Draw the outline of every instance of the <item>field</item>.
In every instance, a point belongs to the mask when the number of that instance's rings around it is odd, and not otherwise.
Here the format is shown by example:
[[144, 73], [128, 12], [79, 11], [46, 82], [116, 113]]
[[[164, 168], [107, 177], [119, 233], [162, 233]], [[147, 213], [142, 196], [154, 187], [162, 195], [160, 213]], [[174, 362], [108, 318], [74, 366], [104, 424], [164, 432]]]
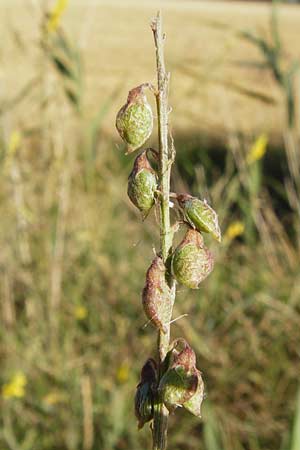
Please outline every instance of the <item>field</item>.
[[[256, 133], [262, 130], [276, 134], [284, 119], [283, 104], [281, 94], [269, 73], [250, 67], [250, 62], [261, 62], [261, 55], [252, 45], [236, 36], [236, 31], [249, 29], [268, 35], [269, 5], [256, 3], [192, 2], [161, 2], [164, 11], [169, 69], [172, 73], [171, 104], [175, 112], [172, 123], [176, 132], [206, 133], [210, 130], [224, 137], [233, 127], [246, 132]], [[117, 90], [124, 92], [142, 81], [154, 81], [154, 54], [151, 34], [148, 26], [160, 2], [116, 2], [71, 0], [71, 6], [65, 14], [64, 23], [69, 35], [82, 51], [83, 66], [86, 88], [85, 109], [91, 117]], [[38, 63], [36, 52], [23, 53], [20, 47], [33, 48], [37, 42], [41, 18], [39, 9], [34, 2], [14, 0], [2, 8], [3, 45], [1, 50], [5, 68], [2, 75], [7, 93], [12, 95], [24, 87], [34, 74]], [[297, 6], [282, 7], [280, 19], [284, 48], [289, 58], [300, 57], [300, 51], [297, 45], [300, 11]], [[111, 102], [111, 107], [103, 121], [103, 127], [113, 134], [114, 113], [118, 105], [120, 93]], [[270, 97], [270, 102], [264, 103], [242, 93], [246, 90]]]
[[[72, 0], [49, 32], [46, 2], [13, 0], [0, 3], [0, 296], [1, 300], [0, 357], [0, 450], [133, 450], [151, 448], [149, 426], [138, 432], [133, 411], [133, 398], [142, 363], [155, 351], [154, 329], [147, 323], [140, 303], [145, 274], [159, 240], [156, 215], [153, 211], [144, 223], [127, 197], [127, 179], [134, 158], [124, 156], [124, 147], [115, 130], [115, 115], [131, 88], [145, 81], [155, 82], [154, 50], [149, 22], [161, 5], [167, 34], [166, 57], [171, 76], [170, 120], [177, 153], [171, 188], [209, 199], [219, 214], [223, 236], [221, 247], [210, 242], [215, 258], [215, 270], [196, 292], [180, 287], [173, 318], [188, 314], [173, 324], [173, 337], [184, 336], [195, 349], [207, 389], [201, 421], [180, 410], [170, 417], [169, 450], [300, 450], [300, 352], [300, 199], [299, 72], [291, 72], [291, 84], [280, 84], [261, 50], [241, 33], [246, 30], [270, 42], [271, 5], [239, 2], [137, 2]], [[281, 47], [280, 66], [284, 74], [300, 56], [299, 31], [300, 7], [281, 6], [278, 14]], [[289, 122], [290, 102], [296, 107]]]

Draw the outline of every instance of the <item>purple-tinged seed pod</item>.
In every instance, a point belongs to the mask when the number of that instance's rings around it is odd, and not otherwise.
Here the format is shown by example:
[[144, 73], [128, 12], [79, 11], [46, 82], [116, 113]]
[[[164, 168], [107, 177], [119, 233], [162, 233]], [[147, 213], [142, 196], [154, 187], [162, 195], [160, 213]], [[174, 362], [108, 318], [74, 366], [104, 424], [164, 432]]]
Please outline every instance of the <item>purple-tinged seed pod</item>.
[[128, 147], [126, 154], [130, 153], [142, 146], [151, 135], [153, 127], [153, 115], [151, 107], [147, 100], [145, 93], [144, 94], [145, 88], [149, 87], [149, 83], [145, 83], [131, 90], [128, 95], [127, 102], [119, 111], [116, 118], [116, 127], [121, 137], [126, 143]]
[[142, 300], [145, 313], [149, 320], [153, 323], [155, 327], [160, 329], [165, 332], [167, 331], [165, 325], [170, 321], [171, 313], [171, 292], [166, 279], [166, 270], [162, 257], [156, 256], [148, 270], [146, 276], [146, 283], [142, 295]]
[[172, 272], [177, 281], [183, 285], [192, 289], [197, 289], [202, 281], [209, 275], [213, 268], [213, 257], [210, 251], [204, 245], [202, 236], [197, 230], [189, 229], [184, 238], [173, 254], [172, 263]]
[[171, 345], [171, 349], [168, 353], [166, 358], [169, 362], [168, 367], [165, 372], [160, 381], [158, 389], [162, 396], [165, 404], [171, 413], [178, 406], [184, 406], [189, 412], [201, 418], [201, 405], [204, 395], [204, 384], [201, 376], [201, 372], [196, 368], [196, 356], [194, 351], [184, 338], [178, 338]]
[[186, 370], [190, 370], [196, 366], [196, 356], [194, 351], [184, 338], [179, 338], [175, 340], [171, 344], [173, 356], [172, 367], [174, 367], [178, 365], [182, 365]]

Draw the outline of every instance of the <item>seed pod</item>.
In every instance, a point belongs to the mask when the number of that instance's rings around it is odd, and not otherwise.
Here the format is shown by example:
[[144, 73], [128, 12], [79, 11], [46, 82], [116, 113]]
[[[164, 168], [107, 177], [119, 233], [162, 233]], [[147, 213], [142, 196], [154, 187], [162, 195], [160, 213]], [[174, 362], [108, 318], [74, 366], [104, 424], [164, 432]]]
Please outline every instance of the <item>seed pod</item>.
[[194, 351], [184, 338], [179, 338], [175, 340], [171, 343], [172, 351], [172, 357], [173, 355], [171, 366], [175, 367], [179, 365], [183, 366], [187, 371], [192, 369], [196, 367], [196, 356]]
[[144, 144], [151, 134], [153, 127], [153, 116], [151, 107], [144, 93], [145, 88], [149, 85], [145, 83], [133, 89], [129, 92], [126, 104], [118, 112], [116, 120], [116, 127], [121, 137], [128, 145], [127, 152], [128, 154], [139, 148]]
[[178, 366], [168, 370], [163, 376], [160, 381], [159, 388], [159, 392], [161, 393], [164, 403], [171, 413], [176, 407], [181, 406], [185, 403], [190, 400], [192, 396], [196, 393], [198, 384], [197, 372], [195, 368], [187, 372], [183, 366]]
[[211, 253], [204, 245], [202, 236], [197, 230], [189, 229], [181, 243], [175, 250], [172, 260], [172, 272], [177, 281], [183, 285], [192, 289], [197, 289], [200, 283], [209, 275], [213, 268], [213, 258]]
[[135, 398], [135, 414], [138, 420], [138, 429], [142, 428], [146, 422], [152, 420], [153, 416], [153, 411], [154, 393], [156, 388], [157, 378], [157, 365], [155, 361], [151, 358], [146, 361], [143, 367], [141, 373], [141, 380], [137, 387]]
[[218, 222], [218, 217], [216, 212], [208, 205], [206, 201], [202, 201], [199, 199], [188, 194], [178, 194], [177, 197], [178, 202], [183, 211], [186, 218], [193, 228], [195, 228], [199, 231], [210, 233], [217, 241], [221, 242], [221, 233]]
[[168, 369], [164, 374], [160, 381], [159, 388], [158, 388], [162, 395], [165, 404], [170, 411], [172, 411], [178, 406], [183, 405], [191, 399], [196, 394], [198, 387], [198, 376], [196, 367], [196, 357], [194, 351], [184, 339], [178, 339], [172, 343], [172, 349], [167, 356], [170, 362], [170, 365]]
[[193, 396], [187, 401], [182, 406], [194, 415], [198, 417], [201, 417], [201, 408], [202, 402], [204, 398], [204, 384], [201, 376], [201, 372], [200, 371], [196, 369], [197, 376], [198, 380], [197, 389]]
[[145, 217], [153, 206], [155, 199], [155, 192], [157, 189], [157, 181], [155, 172], [152, 168], [148, 160], [146, 150], [139, 154], [135, 160], [133, 169], [129, 176], [128, 181], [128, 188], [127, 192], [129, 197], [132, 202], [142, 213], [143, 217]]
[[170, 321], [171, 313], [171, 292], [166, 280], [166, 269], [161, 257], [156, 256], [148, 270], [146, 276], [146, 283], [142, 294], [142, 298], [144, 310], [147, 317], [155, 326], [165, 332], [166, 332], [165, 324]]

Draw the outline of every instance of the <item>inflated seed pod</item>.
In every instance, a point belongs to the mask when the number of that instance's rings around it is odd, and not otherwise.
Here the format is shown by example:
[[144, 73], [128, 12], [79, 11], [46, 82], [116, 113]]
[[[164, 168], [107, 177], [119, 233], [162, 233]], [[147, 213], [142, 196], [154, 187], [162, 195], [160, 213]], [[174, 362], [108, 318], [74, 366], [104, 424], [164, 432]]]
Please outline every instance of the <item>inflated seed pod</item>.
[[172, 258], [172, 271], [174, 276], [178, 282], [187, 287], [193, 289], [197, 289], [200, 283], [209, 275], [213, 268], [213, 258], [211, 253], [204, 245], [202, 236], [196, 229], [189, 229], [181, 243], [176, 249]]
[[179, 365], [175, 367], [168, 370], [162, 377], [160, 381], [158, 390], [162, 396], [164, 402], [166, 406], [171, 413], [177, 407], [182, 405], [190, 400], [197, 390], [198, 382], [197, 370], [194, 368], [188, 371], [182, 366]]
[[147, 82], [133, 89], [129, 92], [126, 104], [118, 112], [116, 120], [116, 127], [121, 137], [128, 145], [127, 153], [130, 153], [139, 148], [144, 144], [151, 134], [153, 127], [153, 115], [151, 107], [147, 100], [144, 91], [148, 86]]
[[148, 214], [154, 203], [155, 199], [155, 192], [157, 189], [157, 180], [155, 171], [152, 168], [147, 157], [147, 150], [146, 150], [139, 154], [135, 160], [133, 169], [129, 176], [128, 181], [128, 188], [127, 192], [129, 197], [132, 202], [141, 212], [144, 217]]
[[179, 338], [175, 340], [171, 343], [172, 351], [172, 364], [171, 362], [172, 367], [179, 365], [183, 366], [186, 370], [190, 370], [196, 366], [196, 356], [194, 351], [184, 338]]
[[201, 200], [188, 194], [178, 194], [177, 197], [178, 202], [183, 211], [186, 218], [191, 225], [199, 231], [210, 233], [217, 241], [221, 242], [221, 233], [220, 228], [218, 222], [218, 217], [216, 212], [208, 205], [206, 201]]
[[164, 374], [159, 383], [159, 390], [168, 409], [172, 411], [178, 406], [183, 405], [191, 399], [196, 394], [198, 387], [198, 375], [196, 367], [196, 357], [194, 351], [184, 339], [180, 338], [172, 342], [172, 348], [167, 356], [169, 359], [169, 367]]
[[141, 378], [140, 382], [137, 386], [135, 398], [135, 414], [138, 421], [138, 429], [142, 428], [146, 422], [150, 421], [153, 417], [153, 411], [154, 393], [156, 388], [157, 378], [157, 365], [155, 361], [151, 358], [146, 361], [143, 367], [141, 373]]
[[196, 392], [194, 393], [190, 399], [185, 402], [184, 402], [182, 406], [189, 411], [189, 412], [198, 417], [201, 417], [201, 408], [202, 402], [204, 398], [204, 384], [201, 376], [201, 372], [197, 369], [196, 368], [196, 373], [198, 380]]
[[143, 306], [146, 315], [151, 322], [158, 328], [165, 332], [167, 331], [165, 325], [170, 321], [171, 313], [171, 292], [166, 279], [166, 270], [162, 257], [156, 256], [148, 270], [146, 276], [146, 283], [142, 295]]

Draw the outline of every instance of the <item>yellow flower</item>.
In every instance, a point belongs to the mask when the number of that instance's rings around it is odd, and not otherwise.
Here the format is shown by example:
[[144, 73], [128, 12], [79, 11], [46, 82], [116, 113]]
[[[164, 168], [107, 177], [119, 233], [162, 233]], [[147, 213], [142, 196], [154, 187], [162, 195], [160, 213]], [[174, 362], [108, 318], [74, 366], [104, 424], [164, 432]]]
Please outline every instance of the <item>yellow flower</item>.
[[225, 233], [225, 240], [230, 241], [243, 234], [245, 230], [245, 226], [242, 222], [238, 221], [234, 221], [236, 222], [232, 222], [228, 227]]
[[69, 0], [57, 0], [50, 14], [46, 27], [48, 33], [54, 32], [57, 28], [58, 28], [61, 17], [63, 13], [67, 7], [69, 2]]
[[8, 154], [14, 154], [20, 145], [21, 143], [22, 138], [22, 134], [17, 130], [14, 130], [11, 135], [9, 140], [8, 149]]
[[20, 398], [24, 397], [25, 393], [25, 387], [27, 383], [27, 381], [26, 377], [23, 372], [17, 372], [11, 379], [8, 383], [4, 384], [2, 388], [2, 396], [5, 398]]
[[247, 164], [251, 164], [256, 161], [261, 159], [264, 155], [266, 153], [268, 141], [268, 136], [265, 134], [261, 134], [256, 140], [250, 149], [250, 150], [247, 156]]
[[7, 170], [10, 166], [14, 156], [21, 144], [22, 140], [22, 135], [18, 130], [14, 130], [11, 134], [9, 140], [7, 148], [7, 150], [5, 158], [5, 170]]
[[116, 376], [118, 382], [123, 383], [124, 383], [128, 380], [129, 376], [129, 368], [128, 363], [124, 363], [118, 368]]
[[81, 305], [79, 305], [74, 308], [74, 315], [77, 320], [83, 320], [87, 317], [88, 313], [87, 308]]

